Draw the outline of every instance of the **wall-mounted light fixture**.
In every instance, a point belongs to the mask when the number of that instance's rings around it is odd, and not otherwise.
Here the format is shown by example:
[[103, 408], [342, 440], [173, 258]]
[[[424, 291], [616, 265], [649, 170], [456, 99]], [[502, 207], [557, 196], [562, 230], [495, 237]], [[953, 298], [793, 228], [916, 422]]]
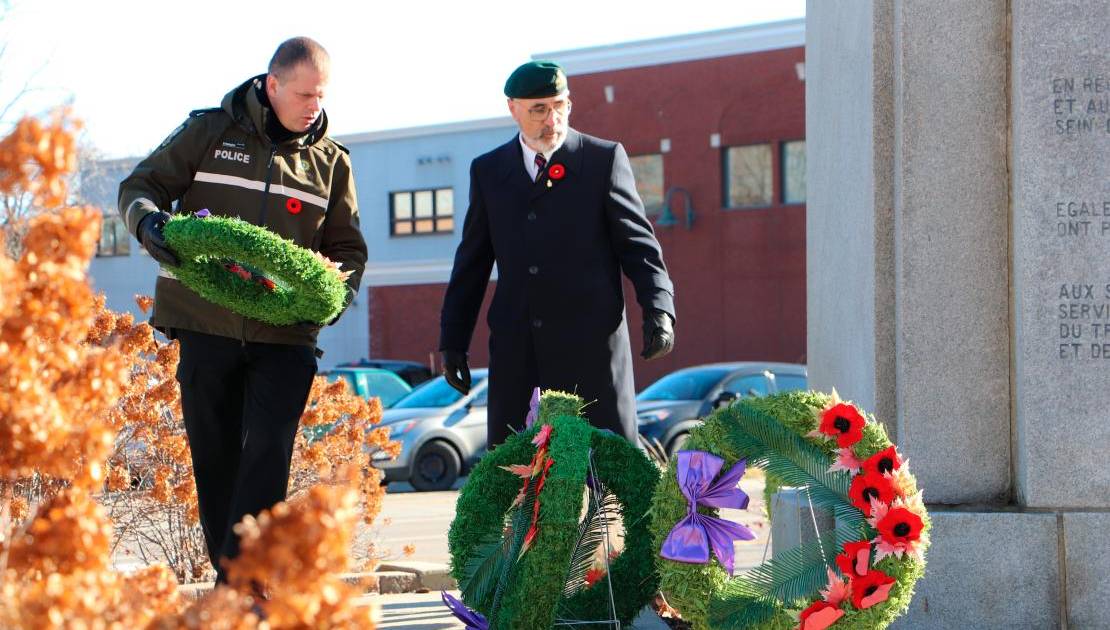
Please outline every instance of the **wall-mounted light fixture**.
[[678, 224], [678, 219], [671, 208], [672, 200], [675, 194], [682, 194], [684, 201], [684, 221], [686, 229], [691, 230], [695, 220], [695, 215], [692, 201], [692, 197], [688, 190], [681, 187], [673, 186], [666, 191], [664, 199], [662, 212], [656, 221], [656, 225], [662, 227], [671, 227]]

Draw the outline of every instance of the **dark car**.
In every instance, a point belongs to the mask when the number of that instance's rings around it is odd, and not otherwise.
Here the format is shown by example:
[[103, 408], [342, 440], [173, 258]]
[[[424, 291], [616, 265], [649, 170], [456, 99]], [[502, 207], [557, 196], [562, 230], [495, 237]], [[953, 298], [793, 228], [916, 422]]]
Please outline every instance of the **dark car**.
[[431, 379], [434, 375], [428, 366], [412, 361], [381, 359], [363, 359], [340, 364], [339, 367], [364, 367], [385, 369], [395, 373], [407, 382], [410, 386], [415, 387]]
[[381, 425], [391, 429], [390, 438], [401, 443], [402, 449], [397, 458], [390, 460], [384, 455], [375, 458], [375, 465], [385, 472], [386, 481], [408, 481], [417, 491], [449, 490], [460, 476], [466, 475], [485, 451], [487, 430], [486, 423], [487, 380], [488, 370], [474, 367], [471, 371], [473, 381], [469, 393], [463, 396], [448, 384], [442, 375], [419, 386], [383, 413]]
[[774, 393], [808, 388], [806, 366], [798, 364], [753, 362], [739, 362], [702, 365], [679, 370], [662, 377], [639, 393], [636, 398], [639, 433], [650, 442], [657, 441], [670, 456], [681, 449], [691, 429], [698, 425], [702, 418], [717, 408], [747, 396], [760, 396]]

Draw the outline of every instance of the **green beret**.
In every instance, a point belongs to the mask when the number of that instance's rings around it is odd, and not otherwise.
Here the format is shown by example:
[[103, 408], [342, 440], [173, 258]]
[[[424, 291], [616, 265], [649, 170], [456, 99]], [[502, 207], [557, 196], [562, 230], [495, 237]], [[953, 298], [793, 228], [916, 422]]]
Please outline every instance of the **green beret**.
[[547, 98], [559, 95], [567, 91], [567, 80], [565, 72], [560, 65], [552, 61], [530, 61], [518, 67], [509, 77], [505, 84], [504, 91], [506, 96], [510, 98], [529, 99]]

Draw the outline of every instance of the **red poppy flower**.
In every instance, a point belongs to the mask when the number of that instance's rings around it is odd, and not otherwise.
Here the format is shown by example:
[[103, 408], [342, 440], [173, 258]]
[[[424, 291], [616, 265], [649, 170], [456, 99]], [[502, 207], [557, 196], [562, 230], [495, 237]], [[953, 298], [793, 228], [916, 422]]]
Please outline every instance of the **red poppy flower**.
[[817, 600], [805, 610], [801, 612], [799, 619], [799, 630], [823, 630], [829, 627], [838, 620], [845, 614], [839, 607], [829, 602], [822, 600]]
[[847, 403], [839, 403], [822, 412], [818, 431], [826, 435], [836, 437], [838, 446], [842, 448], [851, 446], [862, 439], [862, 430], [867, 421], [855, 406]]
[[842, 574], [853, 579], [861, 577], [869, 572], [871, 545], [869, 540], [847, 543], [844, 547], [844, 553], [837, 555], [835, 561]]
[[890, 473], [901, 468], [903, 462], [895, 447], [891, 446], [876, 453], [863, 462], [863, 472], [875, 472], [879, 474], [886, 474]]
[[297, 214], [301, 212], [302, 208], [302, 204], [300, 200], [295, 198], [289, 198], [286, 202], [286, 207], [289, 213], [293, 214]]
[[225, 264], [225, 269], [243, 279], [249, 282], [252, 276], [251, 272], [238, 264], [234, 263]]
[[895, 507], [879, 520], [876, 527], [882, 540], [893, 545], [911, 543], [919, 540], [923, 526], [923, 522], [920, 516], [912, 511], [903, 507]]
[[256, 281], [269, 291], [275, 291], [276, 285], [271, 279], [264, 277], [257, 277]]
[[849, 490], [849, 496], [853, 505], [860, 509], [866, 516], [871, 516], [871, 499], [876, 500], [884, 504], [889, 504], [895, 497], [896, 491], [890, 479], [878, 473], [868, 472], [856, 476], [852, 479]]
[[888, 598], [889, 592], [895, 583], [895, 579], [879, 570], [872, 569], [867, 575], [850, 581], [851, 595], [852, 604], [858, 609], [865, 609], [884, 601]]
[[587, 570], [585, 578], [585, 582], [587, 586], [592, 586], [604, 577], [606, 573], [604, 569], [593, 567]]
[[551, 180], [561, 180], [565, 175], [565, 167], [558, 163], [553, 163], [548, 168], [548, 174]]

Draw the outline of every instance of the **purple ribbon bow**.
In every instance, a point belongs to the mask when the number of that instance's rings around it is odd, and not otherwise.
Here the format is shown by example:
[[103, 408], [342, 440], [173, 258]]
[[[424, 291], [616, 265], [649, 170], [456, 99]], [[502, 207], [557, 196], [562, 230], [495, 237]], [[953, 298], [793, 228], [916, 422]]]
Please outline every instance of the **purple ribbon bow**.
[[535, 387], [532, 394], [529, 411], [526, 417], [526, 428], [530, 428], [537, 421], [539, 416], [540, 396], [540, 387]]
[[441, 597], [445, 605], [450, 609], [451, 613], [465, 625], [466, 630], [488, 630], [489, 624], [485, 617], [480, 613], [471, 610], [464, 605], [461, 601], [444, 591], [441, 591]]
[[195, 216], [202, 219], [207, 218], [211, 215], [210, 211], [206, 208], [201, 210], [194, 213]]
[[745, 470], [746, 461], [742, 459], [718, 479], [713, 481], [723, 466], [724, 459], [703, 451], [679, 451], [677, 458], [676, 470], [678, 484], [688, 503], [688, 515], [676, 524], [663, 544], [660, 555], [665, 558], [679, 562], [705, 564], [709, 562], [710, 547], [722, 565], [732, 575], [734, 566], [734, 552], [733, 545], [736, 540], [752, 540], [756, 537], [747, 527], [727, 520], [698, 513], [698, 505], [719, 508], [746, 509], [750, 498], [743, 491], [736, 487]]

